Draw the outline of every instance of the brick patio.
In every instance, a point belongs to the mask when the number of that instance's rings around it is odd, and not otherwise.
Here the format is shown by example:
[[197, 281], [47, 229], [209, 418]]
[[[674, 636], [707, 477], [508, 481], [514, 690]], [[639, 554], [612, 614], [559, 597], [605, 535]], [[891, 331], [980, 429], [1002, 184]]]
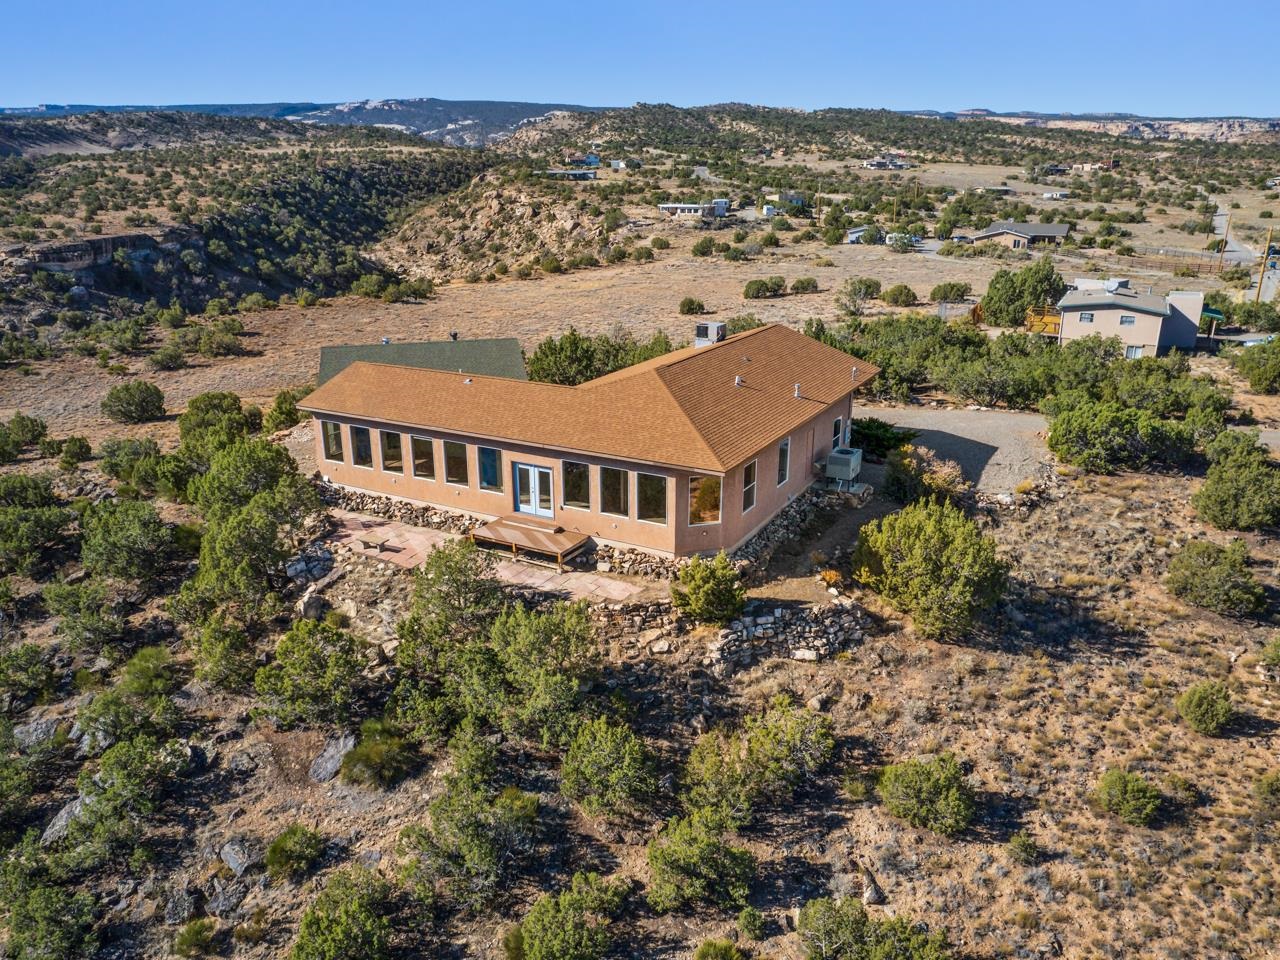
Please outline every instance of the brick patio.
[[[458, 539], [459, 535], [334, 508], [331, 513], [338, 528], [331, 539], [359, 554], [372, 557], [409, 569], [418, 567], [433, 550], [448, 542]], [[543, 566], [510, 559], [499, 559], [495, 565], [495, 575], [505, 583], [563, 595], [568, 599], [596, 602], [622, 602], [643, 592], [642, 586], [597, 573], [574, 571], [561, 573]], [[380, 541], [380, 546], [364, 546], [360, 540]]]

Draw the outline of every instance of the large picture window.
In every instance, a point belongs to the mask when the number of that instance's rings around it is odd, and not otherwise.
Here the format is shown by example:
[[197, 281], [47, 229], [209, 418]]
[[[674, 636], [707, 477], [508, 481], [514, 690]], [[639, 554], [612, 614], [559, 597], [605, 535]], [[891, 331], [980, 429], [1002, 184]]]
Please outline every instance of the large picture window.
[[352, 426], [350, 431], [352, 446], [352, 461], [355, 466], [373, 468], [373, 459], [370, 429], [364, 427]]
[[343, 458], [343, 449], [341, 425], [335, 422], [327, 421], [321, 421], [324, 455], [326, 459], [341, 462]]
[[777, 481], [777, 485], [781, 486], [786, 483], [789, 478], [789, 456], [790, 438], [785, 438], [779, 443], [778, 450]]
[[443, 444], [445, 467], [445, 479], [449, 484], [469, 485], [466, 445], [462, 442], [445, 440]]
[[418, 478], [434, 480], [435, 476], [434, 455], [433, 442], [426, 437], [411, 437], [411, 450], [413, 466], [413, 475]]
[[667, 478], [663, 476], [643, 473], [637, 473], [637, 519], [644, 521], [662, 524], [667, 523]]
[[581, 509], [590, 509], [590, 469], [587, 463], [567, 461], [562, 461], [562, 486], [563, 506]]
[[480, 485], [481, 490], [500, 492], [503, 488], [502, 455], [499, 449], [485, 447], [477, 447]]
[[756, 502], [757, 470], [757, 461], [753, 460], [744, 466], [743, 475], [742, 512], [745, 514], [755, 506]]
[[629, 516], [629, 471], [607, 467], [600, 467], [600, 481], [601, 501], [600, 512], [614, 515]]
[[689, 525], [711, 524], [720, 522], [721, 492], [721, 481], [719, 477], [703, 476], [694, 476], [689, 479]]
[[381, 431], [380, 435], [382, 466], [383, 471], [403, 473], [403, 464], [402, 441], [401, 435], [397, 432]]

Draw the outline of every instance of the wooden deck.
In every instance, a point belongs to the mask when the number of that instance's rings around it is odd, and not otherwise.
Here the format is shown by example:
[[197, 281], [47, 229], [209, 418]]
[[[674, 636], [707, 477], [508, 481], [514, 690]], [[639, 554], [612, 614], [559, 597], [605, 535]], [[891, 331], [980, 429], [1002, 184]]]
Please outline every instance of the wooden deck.
[[509, 549], [513, 555], [535, 562], [553, 564], [559, 571], [563, 571], [565, 562], [582, 551], [591, 539], [586, 535], [569, 532], [551, 521], [520, 514], [514, 514], [485, 523], [471, 532], [471, 539], [479, 545]]

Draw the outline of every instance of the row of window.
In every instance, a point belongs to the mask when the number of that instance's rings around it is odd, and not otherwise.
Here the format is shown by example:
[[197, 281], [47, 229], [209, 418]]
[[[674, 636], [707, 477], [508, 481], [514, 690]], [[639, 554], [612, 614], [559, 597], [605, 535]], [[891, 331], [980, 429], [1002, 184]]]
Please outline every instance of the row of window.
[[[722, 482], [719, 477], [695, 476], [689, 478], [688, 521], [690, 526], [720, 523]], [[636, 519], [664, 525], [667, 521], [667, 477], [637, 471], [635, 487]], [[619, 468], [599, 466], [599, 513], [631, 517], [631, 471]], [[561, 504], [564, 508], [591, 510], [589, 464], [565, 459], [561, 463]], [[480, 489], [494, 493], [504, 491], [503, 452], [495, 448], [476, 446]], [[465, 442], [442, 440], [444, 479], [448, 484], [469, 485], [469, 466]], [[409, 436], [409, 451], [413, 477], [435, 481], [436, 467], [433, 440], [423, 437]], [[379, 430], [382, 470], [404, 474], [403, 436], [398, 432]], [[372, 431], [366, 427], [350, 425], [353, 466], [373, 469]], [[324, 457], [331, 461], [344, 462], [344, 451], [341, 424], [321, 420]], [[743, 469], [742, 511], [744, 515], [757, 505], [758, 463], [752, 459]], [[777, 448], [776, 486], [782, 487], [790, 478], [790, 437], [781, 439]], [[838, 417], [833, 423], [832, 448], [844, 443], [844, 420]]]
[[[1136, 317], [1132, 315], [1121, 315], [1119, 319], [1119, 325], [1126, 326], [1131, 326], [1136, 324]], [[1092, 324], [1094, 321], [1094, 312], [1081, 312], [1079, 318], [1080, 323]]]
[[[636, 471], [635, 485], [636, 519], [652, 523], [666, 524], [668, 519], [667, 498], [668, 477]], [[599, 466], [599, 513], [631, 517], [631, 471], [619, 468]], [[721, 479], [713, 477], [691, 477], [689, 524], [719, 523]], [[561, 464], [561, 505], [566, 508], [590, 510], [590, 464], [565, 459]], [[476, 446], [480, 489], [491, 492], [502, 492], [504, 488], [503, 452], [495, 448]], [[444, 479], [449, 484], [469, 485], [469, 467], [465, 442], [443, 440]], [[436, 469], [433, 440], [424, 437], [409, 436], [412, 477], [435, 481]], [[378, 430], [382, 470], [404, 474], [403, 436], [398, 432]], [[373, 469], [372, 430], [352, 424], [349, 428], [353, 466]], [[324, 457], [330, 461], [345, 462], [341, 424], [329, 421], [321, 421]], [[539, 491], [539, 498], [548, 496], [549, 491]]]

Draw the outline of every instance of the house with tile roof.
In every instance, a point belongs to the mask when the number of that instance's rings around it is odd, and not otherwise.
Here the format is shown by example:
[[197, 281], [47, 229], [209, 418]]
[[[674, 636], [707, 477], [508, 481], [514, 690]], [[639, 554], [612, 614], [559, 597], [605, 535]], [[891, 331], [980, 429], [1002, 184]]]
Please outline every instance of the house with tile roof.
[[350, 363], [298, 404], [316, 418], [317, 464], [329, 483], [469, 514], [489, 522], [552, 534], [580, 544], [589, 541], [676, 556], [731, 550], [747, 540], [820, 476], [819, 464], [846, 439], [854, 394], [879, 371], [873, 366], [782, 325], [769, 325], [676, 351], [576, 386], [362, 361]]

